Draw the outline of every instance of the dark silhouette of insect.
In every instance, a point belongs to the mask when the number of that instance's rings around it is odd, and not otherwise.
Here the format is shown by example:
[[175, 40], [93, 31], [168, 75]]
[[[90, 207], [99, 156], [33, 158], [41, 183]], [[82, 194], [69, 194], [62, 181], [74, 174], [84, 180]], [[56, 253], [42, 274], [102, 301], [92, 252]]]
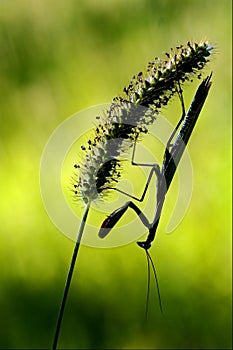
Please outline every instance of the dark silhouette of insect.
[[[212, 72], [199, 86], [191, 105], [187, 113], [185, 111], [184, 102], [181, 88], [178, 81], [178, 94], [181, 102], [182, 110], [182, 115], [177, 125], [173, 131], [167, 143], [164, 155], [161, 170], [158, 164], [135, 163], [134, 160], [137, 140], [135, 140], [134, 146], [132, 154], [131, 164], [135, 166], [151, 167], [149, 175], [143, 192], [140, 198], [135, 197], [117, 188], [111, 188], [114, 190], [131, 198], [131, 200], [127, 202], [122, 206], [111, 213], [103, 222], [99, 231], [99, 237], [102, 238], [106, 237], [129, 208], [133, 210], [139, 218], [143, 224], [147, 227], [149, 232], [145, 241], [141, 241], [137, 242], [138, 246], [145, 250], [148, 264], [148, 284], [146, 310], [146, 315], [148, 311], [149, 290], [150, 282], [149, 278], [150, 274], [150, 263], [152, 267], [157, 286], [160, 309], [162, 313], [162, 306], [158, 283], [155, 268], [151, 257], [148, 251], [153, 241], [154, 241], [166, 195], [183, 153], [189, 140], [201, 110], [206, 98], [211, 85]], [[150, 223], [147, 218], [138, 206], [132, 201], [134, 200], [139, 202], [143, 201], [147, 191], [153, 175], [157, 176], [157, 189], [156, 208], [153, 221]], [[177, 133], [177, 136], [172, 144], [172, 141]]]

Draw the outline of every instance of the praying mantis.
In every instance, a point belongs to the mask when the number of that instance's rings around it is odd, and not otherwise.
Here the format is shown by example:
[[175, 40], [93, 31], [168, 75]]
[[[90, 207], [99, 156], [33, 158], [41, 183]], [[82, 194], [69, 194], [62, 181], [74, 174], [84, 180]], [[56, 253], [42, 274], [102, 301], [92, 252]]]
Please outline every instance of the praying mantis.
[[[135, 163], [134, 159], [137, 140], [136, 138], [133, 149], [131, 163], [134, 166], [150, 167], [151, 169], [143, 192], [140, 198], [131, 195], [117, 188], [112, 189], [127, 196], [132, 199], [119, 208], [113, 211], [103, 222], [99, 231], [99, 237], [102, 238], [106, 237], [129, 208], [133, 210], [139, 218], [143, 224], [147, 227], [149, 232], [145, 241], [141, 241], [137, 242], [138, 246], [145, 250], [148, 262], [148, 269], [151, 262], [156, 281], [158, 293], [160, 309], [162, 313], [162, 306], [156, 273], [152, 259], [148, 252], [151, 245], [155, 238], [165, 199], [168, 190], [174, 176], [180, 160], [192, 133], [211, 86], [211, 82], [212, 72], [199, 86], [191, 105], [187, 113], [185, 111], [184, 102], [181, 88], [178, 81], [178, 92], [182, 108], [182, 115], [179, 121], [168, 140], [164, 154], [161, 170], [159, 165], [157, 164]], [[150, 223], [147, 218], [137, 205], [132, 200], [143, 202], [153, 175], [157, 176], [157, 188], [156, 209], [153, 221]], [[171, 142], [178, 131], [178, 133], [173, 143]], [[148, 300], [147, 296], [147, 302], [146, 313], [147, 315]]]

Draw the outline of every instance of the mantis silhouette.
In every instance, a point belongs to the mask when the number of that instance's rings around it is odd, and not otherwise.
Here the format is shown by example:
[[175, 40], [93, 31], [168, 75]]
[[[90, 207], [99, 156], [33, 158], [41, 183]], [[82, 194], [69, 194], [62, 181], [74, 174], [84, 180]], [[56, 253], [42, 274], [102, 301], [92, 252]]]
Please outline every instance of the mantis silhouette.
[[[176, 171], [177, 167], [189, 140], [199, 115], [208, 94], [211, 84], [212, 72], [209, 76], [202, 81], [197, 90], [195, 96], [187, 113], [185, 111], [184, 102], [181, 88], [179, 82], [177, 90], [181, 102], [182, 110], [182, 114], [179, 121], [168, 140], [164, 154], [162, 165], [161, 169], [158, 164], [136, 163], [134, 160], [137, 141], [137, 137], [136, 136], [132, 154], [131, 164], [135, 166], [151, 167], [149, 175], [143, 192], [140, 198], [138, 198], [123, 191], [117, 188], [111, 188], [114, 190], [131, 198], [131, 200], [127, 202], [122, 206], [111, 213], [103, 222], [99, 231], [99, 237], [102, 238], [106, 237], [129, 208], [133, 210], [139, 218], [143, 224], [147, 227], [149, 232], [145, 241], [141, 241], [137, 242], [138, 246], [145, 250], [148, 264], [148, 285], [147, 294], [146, 315], [148, 311], [148, 306], [150, 279], [150, 263], [151, 263], [157, 286], [160, 309], [162, 313], [162, 306], [157, 278], [155, 268], [151, 257], [148, 251], [155, 238], [166, 195]], [[157, 176], [157, 185], [156, 208], [155, 215], [151, 224], [141, 209], [132, 200], [142, 202], [144, 199], [150, 184], [153, 175]], [[177, 136], [172, 144], [172, 141], [177, 133]]]

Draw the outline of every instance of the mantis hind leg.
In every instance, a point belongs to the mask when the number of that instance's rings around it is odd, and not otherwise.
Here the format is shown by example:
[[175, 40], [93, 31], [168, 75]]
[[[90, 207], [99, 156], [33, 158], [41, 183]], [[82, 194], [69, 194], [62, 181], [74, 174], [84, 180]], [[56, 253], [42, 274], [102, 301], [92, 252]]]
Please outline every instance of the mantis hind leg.
[[181, 104], [181, 108], [182, 112], [181, 117], [179, 121], [173, 131], [167, 142], [166, 149], [168, 150], [172, 147], [172, 143], [171, 142], [185, 117], [186, 114], [184, 101], [183, 94], [183, 93], [180, 82], [178, 78], [178, 71], [176, 63], [176, 57], [175, 59], [175, 63], [177, 78], [177, 84], [176, 91], [178, 95]]
[[142, 202], [143, 201], [146, 194], [153, 175], [154, 174], [157, 176], [158, 182], [161, 176], [161, 173], [159, 165], [156, 163], [151, 164], [145, 163], [137, 163], [134, 161], [136, 148], [137, 141], [137, 137], [136, 137], [133, 148], [132, 156], [131, 160], [131, 164], [134, 166], [140, 166], [147, 167], [151, 167], [151, 169], [145, 186], [142, 194], [141, 197], [137, 197], [130, 194], [120, 189], [116, 188], [111, 188], [111, 189], [116, 191], [129, 197], [140, 202]]

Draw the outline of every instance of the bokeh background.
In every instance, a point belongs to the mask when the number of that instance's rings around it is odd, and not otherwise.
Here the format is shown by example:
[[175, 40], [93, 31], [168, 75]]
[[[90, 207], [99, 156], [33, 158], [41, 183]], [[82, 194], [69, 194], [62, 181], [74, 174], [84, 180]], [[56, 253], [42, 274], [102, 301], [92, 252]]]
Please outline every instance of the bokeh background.
[[[145, 256], [135, 243], [115, 249], [96, 249], [82, 246], [69, 297], [59, 341], [59, 348], [89, 348], [220, 349], [231, 348], [231, 123], [231, 0], [225, 0], [169, 0], [80, 0], [58, 1], [0, 0], [0, 228], [0, 349], [43, 349], [51, 346], [60, 302], [74, 243], [59, 232], [48, 218], [41, 200], [39, 184], [39, 170], [42, 151], [51, 133], [63, 120], [80, 110], [101, 103], [108, 102], [119, 93], [132, 76], [143, 69], [147, 62], [170, 48], [193, 39], [208, 38], [217, 48], [207, 71], [213, 70], [213, 86], [188, 148], [193, 162], [195, 180], [192, 201], [184, 220], [171, 235], [164, 234], [170, 207], [165, 207], [156, 242], [151, 250], [156, 265], [165, 313], [164, 318], [159, 312], [156, 291], [152, 290], [148, 322], [145, 319], [146, 273]], [[172, 204], [172, 188], [170, 198]]]

